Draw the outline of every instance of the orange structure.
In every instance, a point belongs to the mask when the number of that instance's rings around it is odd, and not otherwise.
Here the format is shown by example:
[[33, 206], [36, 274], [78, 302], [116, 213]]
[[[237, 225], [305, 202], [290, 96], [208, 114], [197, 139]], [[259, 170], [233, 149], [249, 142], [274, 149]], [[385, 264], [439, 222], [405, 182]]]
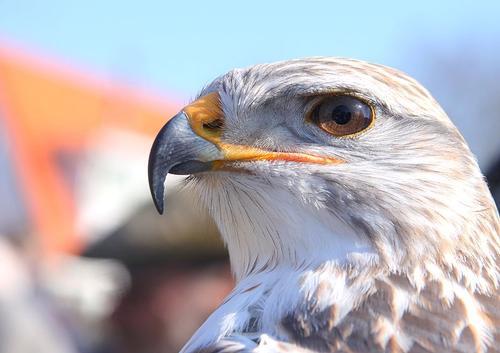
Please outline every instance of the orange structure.
[[70, 180], [65, 175], [60, 162], [61, 156], [75, 157], [85, 148], [89, 140], [102, 128], [115, 127], [153, 136], [179, 106], [172, 101], [131, 87], [93, 78], [51, 61], [34, 56], [0, 43], [0, 118], [7, 129], [12, 145], [14, 168], [24, 195], [24, 203], [34, 226], [33, 232], [39, 237], [44, 253], [49, 254], [56, 252], [77, 252], [81, 246], [81, 235], [77, 233], [75, 225], [75, 207]]

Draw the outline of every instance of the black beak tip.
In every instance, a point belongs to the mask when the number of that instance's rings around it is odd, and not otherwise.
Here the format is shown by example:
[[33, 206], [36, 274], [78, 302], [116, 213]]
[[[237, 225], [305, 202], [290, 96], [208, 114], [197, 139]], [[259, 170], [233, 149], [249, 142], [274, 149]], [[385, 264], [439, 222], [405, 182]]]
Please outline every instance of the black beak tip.
[[163, 214], [164, 208], [164, 188], [163, 181], [160, 181], [161, 177], [157, 176], [158, 175], [151, 174], [151, 172], [155, 172], [150, 170], [149, 178], [149, 182], [150, 190], [153, 201], [154, 204], [159, 214]]
[[157, 167], [158, 162], [157, 157], [159, 146], [158, 139], [156, 139], [152, 147], [149, 158], [148, 165], [148, 173], [149, 185], [152, 198], [155, 206], [159, 214], [163, 214], [164, 208], [164, 183], [166, 175], [166, 171], [163, 176]]
[[154, 204], [159, 214], [162, 215], [164, 211], [164, 208], [163, 191], [161, 191], [153, 197], [154, 201]]

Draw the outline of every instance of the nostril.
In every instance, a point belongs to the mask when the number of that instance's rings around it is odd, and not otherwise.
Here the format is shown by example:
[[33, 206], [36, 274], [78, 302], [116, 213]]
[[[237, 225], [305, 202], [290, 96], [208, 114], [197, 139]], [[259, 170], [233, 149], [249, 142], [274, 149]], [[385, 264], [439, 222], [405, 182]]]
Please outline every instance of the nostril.
[[215, 120], [208, 122], [207, 122], [203, 124], [203, 128], [212, 130], [215, 129], [219, 129], [223, 127], [223, 120], [221, 119], [215, 119]]

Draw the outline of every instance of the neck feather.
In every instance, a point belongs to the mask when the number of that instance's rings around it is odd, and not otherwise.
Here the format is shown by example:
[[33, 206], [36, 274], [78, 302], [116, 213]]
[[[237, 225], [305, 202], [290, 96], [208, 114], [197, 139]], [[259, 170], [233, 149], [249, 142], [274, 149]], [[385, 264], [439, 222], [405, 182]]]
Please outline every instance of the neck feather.
[[311, 268], [326, 262], [335, 262], [342, 263], [350, 260], [355, 261], [376, 257], [376, 253], [368, 240], [361, 238], [349, 227], [333, 215], [329, 210], [296, 198], [287, 190], [267, 187], [261, 183], [255, 184], [250, 180], [244, 183], [233, 180], [211, 180], [211, 185], [203, 188], [212, 192], [206, 196], [205, 201], [209, 200], [208, 206], [228, 247], [233, 271], [238, 281], [252, 274], [280, 267], [289, 267], [299, 269]]

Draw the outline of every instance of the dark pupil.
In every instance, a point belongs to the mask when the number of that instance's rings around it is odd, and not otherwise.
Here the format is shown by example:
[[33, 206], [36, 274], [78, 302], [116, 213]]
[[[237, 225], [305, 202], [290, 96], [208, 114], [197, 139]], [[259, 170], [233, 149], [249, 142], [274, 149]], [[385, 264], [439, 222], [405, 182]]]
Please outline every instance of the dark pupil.
[[352, 113], [350, 109], [350, 108], [345, 105], [339, 105], [337, 106], [336, 106], [332, 113], [332, 118], [336, 123], [340, 125], [344, 125], [348, 123], [351, 119]]

